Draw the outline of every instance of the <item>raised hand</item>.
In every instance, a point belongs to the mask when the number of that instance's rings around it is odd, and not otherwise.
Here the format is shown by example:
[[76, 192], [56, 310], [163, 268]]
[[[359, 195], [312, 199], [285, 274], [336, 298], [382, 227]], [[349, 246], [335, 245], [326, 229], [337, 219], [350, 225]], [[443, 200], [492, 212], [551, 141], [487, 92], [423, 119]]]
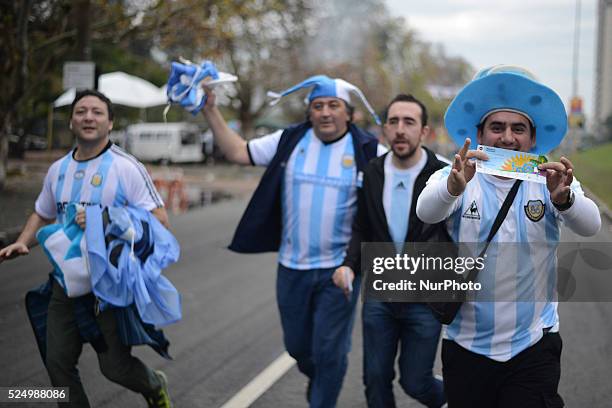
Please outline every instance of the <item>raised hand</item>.
[[207, 87], [205, 82], [203, 81], [202, 85], [202, 89], [203, 89], [207, 97], [206, 103], [205, 104], [203, 108], [203, 111], [207, 111], [211, 109], [216, 106], [216, 95], [212, 88]]
[[550, 194], [551, 200], [554, 204], [561, 205], [565, 204], [569, 201], [570, 186], [573, 180], [573, 165], [570, 160], [564, 157], [561, 157], [559, 162], [549, 162], [541, 164], [537, 167], [542, 171], [546, 171], [546, 182], [547, 188]]
[[453, 161], [452, 168], [447, 181], [447, 188], [450, 194], [454, 196], [458, 196], [463, 193], [467, 184], [474, 176], [476, 169], [475, 162], [471, 159], [475, 158], [483, 160], [488, 160], [488, 156], [484, 152], [476, 150], [469, 150], [471, 141], [468, 137], [465, 141], [463, 146], [455, 156]]

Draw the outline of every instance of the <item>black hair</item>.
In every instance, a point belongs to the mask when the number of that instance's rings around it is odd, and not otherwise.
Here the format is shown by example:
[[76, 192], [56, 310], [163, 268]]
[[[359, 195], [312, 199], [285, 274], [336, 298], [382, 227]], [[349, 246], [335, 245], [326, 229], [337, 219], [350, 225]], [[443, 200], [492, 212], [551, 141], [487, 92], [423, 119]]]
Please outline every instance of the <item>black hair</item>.
[[[347, 113], [349, 117], [349, 119], [348, 123], [352, 123], [355, 109], [355, 107], [343, 99], [339, 98], [337, 98], [344, 102]], [[311, 104], [310, 102], [306, 110], [306, 121], [310, 123], [310, 108]]]
[[394, 103], [399, 102], [409, 102], [417, 104], [421, 109], [421, 125], [426, 127], [428, 120], [428, 116], [427, 109], [423, 103], [411, 94], [397, 94], [386, 107], [383, 114], [384, 122], [386, 122], [388, 118], [388, 113], [390, 108]]
[[107, 105], [109, 120], [113, 122], [114, 116], [113, 106], [111, 100], [102, 93], [96, 90], [88, 89], [77, 92], [75, 97], [71, 105], [70, 114], [71, 119], [72, 117], [75, 106], [79, 100], [87, 96], [95, 96], [101, 100]]

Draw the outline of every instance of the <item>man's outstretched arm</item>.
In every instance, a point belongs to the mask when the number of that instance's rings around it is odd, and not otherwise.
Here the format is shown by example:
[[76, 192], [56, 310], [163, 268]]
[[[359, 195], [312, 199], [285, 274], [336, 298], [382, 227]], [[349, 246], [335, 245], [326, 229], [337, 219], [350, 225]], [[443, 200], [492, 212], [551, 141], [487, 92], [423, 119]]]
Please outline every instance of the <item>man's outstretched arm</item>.
[[53, 219], [45, 219], [35, 212], [28, 218], [28, 220], [24, 228], [15, 242], [0, 250], [0, 263], [5, 260], [15, 258], [15, 257], [29, 254], [29, 249], [35, 242], [36, 233], [40, 228], [53, 222]]
[[202, 111], [213, 133], [215, 141], [227, 159], [234, 163], [247, 165], [252, 163], [248, 151], [247, 142], [229, 127], [216, 105], [216, 96], [212, 90], [205, 87], [204, 88], [208, 98]]

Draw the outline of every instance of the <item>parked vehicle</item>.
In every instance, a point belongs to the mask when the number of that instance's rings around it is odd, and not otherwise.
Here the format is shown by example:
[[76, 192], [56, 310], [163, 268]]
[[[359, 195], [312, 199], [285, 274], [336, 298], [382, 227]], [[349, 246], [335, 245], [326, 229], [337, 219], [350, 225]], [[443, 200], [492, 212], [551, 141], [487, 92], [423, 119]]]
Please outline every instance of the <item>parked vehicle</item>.
[[126, 140], [127, 148], [134, 156], [143, 161], [153, 161], [181, 163], [188, 162], [201, 162], [204, 158], [202, 150], [201, 132], [196, 124], [182, 122], [176, 123], [143, 123], [131, 125], [126, 128], [127, 137]]

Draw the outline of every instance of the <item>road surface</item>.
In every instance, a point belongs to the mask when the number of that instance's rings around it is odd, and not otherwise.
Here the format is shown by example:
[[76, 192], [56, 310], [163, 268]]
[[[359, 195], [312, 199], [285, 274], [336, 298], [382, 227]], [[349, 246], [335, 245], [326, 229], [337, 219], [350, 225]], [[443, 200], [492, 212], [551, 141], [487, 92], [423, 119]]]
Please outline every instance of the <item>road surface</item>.
[[[172, 218], [173, 230], [182, 245], [181, 261], [165, 273], [183, 295], [183, 321], [166, 329], [173, 361], [165, 361], [148, 348], [138, 347], [133, 351], [148, 364], [166, 372], [169, 379], [170, 391], [176, 407], [220, 407], [284, 353], [282, 337], [275, 299], [276, 254], [238, 255], [226, 250], [236, 224], [246, 204], [245, 200], [230, 200]], [[612, 407], [612, 303], [565, 303], [560, 305], [561, 331], [564, 342], [560, 391], [568, 407]], [[26, 315], [23, 299], [26, 291], [44, 281], [50, 268], [41, 250], [36, 247], [30, 256], [0, 264], [0, 274], [3, 284], [0, 288], [0, 355], [3, 367], [0, 371], [0, 386], [48, 386], [49, 382], [38, 352]], [[91, 347], [85, 345], [80, 364], [80, 372], [92, 405], [96, 407], [146, 407], [142, 397], [108, 381], [99, 373], [96, 356]], [[294, 365], [253, 403], [252, 407], [305, 407], [305, 379]], [[361, 377], [361, 326], [357, 318], [348, 373], [338, 407], [365, 407]], [[420, 406], [396, 388], [397, 406], [410, 408]], [[610, 226], [606, 224], [597, 239], [610, 241]], [[436, 372], [440, 373], [440, 362], [436, 361]], [[31, 406], [51, 406], [45, 403]]]

